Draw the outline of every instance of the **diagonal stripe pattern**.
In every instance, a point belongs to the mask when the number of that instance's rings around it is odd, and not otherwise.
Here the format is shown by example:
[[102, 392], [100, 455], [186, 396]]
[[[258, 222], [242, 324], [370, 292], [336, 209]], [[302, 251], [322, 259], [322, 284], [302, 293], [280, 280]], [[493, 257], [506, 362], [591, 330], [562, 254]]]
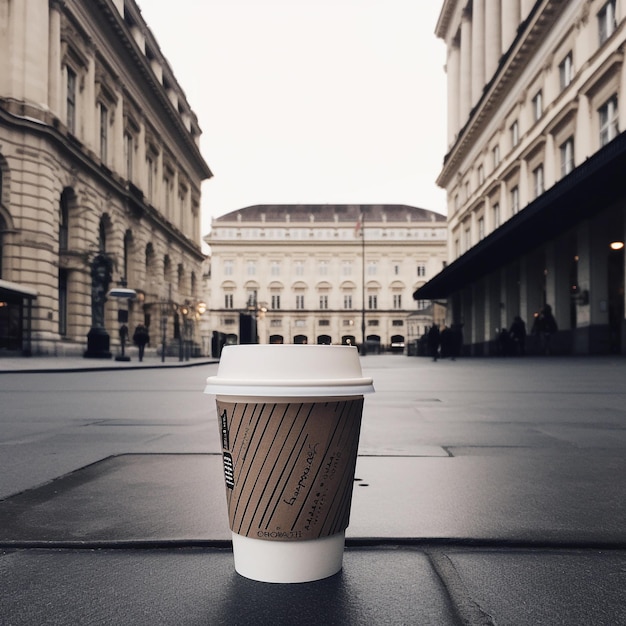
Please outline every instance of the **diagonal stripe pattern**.
[[319, 402], [263, 403], [217, 401], [223, 446], [226, 474], [226, 490], [230, 527], [235, 533], [253, 538], [287, 540], [312, 539], [339, 533], [348, 526], [363, 403], [363, 396], [343, 400]]

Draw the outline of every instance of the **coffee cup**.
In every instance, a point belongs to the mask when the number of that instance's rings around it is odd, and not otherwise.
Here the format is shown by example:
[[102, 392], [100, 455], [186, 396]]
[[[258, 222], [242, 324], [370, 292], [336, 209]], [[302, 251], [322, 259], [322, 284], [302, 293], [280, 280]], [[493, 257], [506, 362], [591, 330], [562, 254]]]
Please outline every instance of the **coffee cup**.
[[222, 352], [217, 374], [207, 379], [205, 393], [215, 395], [221, 439], [227, 504], [236, 572], [257, 581], [284, 583], [313, 581], [333, 575], [342, 568], [345, 534], [349, 519], [364, 395], [373, 391], [372, 378], [363, 377], [357, 349], [350, 346], [303, 345], [253, 345], [226, 346]]

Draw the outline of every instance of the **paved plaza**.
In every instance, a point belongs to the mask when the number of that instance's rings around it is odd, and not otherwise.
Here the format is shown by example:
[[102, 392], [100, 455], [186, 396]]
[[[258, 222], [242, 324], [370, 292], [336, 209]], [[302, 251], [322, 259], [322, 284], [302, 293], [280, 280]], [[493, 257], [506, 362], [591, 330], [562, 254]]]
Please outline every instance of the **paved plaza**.
[[439, 361], [399, 355], [369, 355], [361, 359], [364, 374], [373, 378], [376, 392], [366, 398], [343, 572], [323, 581], [293, 585], [259, 584], [235, 574], [226, 514], [219, 434], [213, 398], [203, 393], [205, 378], [218, 370], [216, 362], [145, 359], [145, 363], [44, 358], [0, 359], [0, 610], [1, 624], [295, 624], [313, 620], [330, 624], [527, 624], [625, 625], [626, 621], [626, 360], [620, 357], [443, 359]]

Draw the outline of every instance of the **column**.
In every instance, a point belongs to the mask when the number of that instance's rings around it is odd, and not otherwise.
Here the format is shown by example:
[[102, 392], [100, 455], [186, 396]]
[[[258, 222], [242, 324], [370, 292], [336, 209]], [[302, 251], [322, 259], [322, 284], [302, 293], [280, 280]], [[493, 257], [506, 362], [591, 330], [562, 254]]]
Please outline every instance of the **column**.
[[459, 106], [460, 66], [460, 50], [457, 42], [453, 41], [448, 51], [447, 74], [447, 82], [448, 130], [448, 145], [451, 146], [454, 142], [456, 135], [460, 128]]
[[472, 68], [471, 73], [472, 80], [471, 85], [472, 106], [476, 104], [480, 98], [485, 82], [485, 0], [473, 0], [472, 19], [472, 29], [471, 40], [472, 44], [471, 63]]
[[509, 49], [515, 38], [518, 27], [520, 23], [520, 7], [519, 0], [503, 0], [501, 4], [502, 11], [501, 16], [501, 23], [502, 43], [501, 53], [503, 54]]
[[49, 42], [48, 65], [48, 106], [51, 112], [58, 117], [61, 117], [61, 44], [60, 40], [61, 36], [61, 15], [59, 7], [59, 2], [57, 0], [50, 2], [49, 23]]
[[461, 23], [460, 60], [460, 126], [464, 125], [468, 119], [471, 108], [471, 52], [472, 48], [471, 41], [472, 26], [471, 21], [471, 14], [464, 9]]
[[493, 76], [498, 66], [499, 60], [501, 56], [501, 21], [500, 0], [485, 0], [485, 82], [489, 82]]

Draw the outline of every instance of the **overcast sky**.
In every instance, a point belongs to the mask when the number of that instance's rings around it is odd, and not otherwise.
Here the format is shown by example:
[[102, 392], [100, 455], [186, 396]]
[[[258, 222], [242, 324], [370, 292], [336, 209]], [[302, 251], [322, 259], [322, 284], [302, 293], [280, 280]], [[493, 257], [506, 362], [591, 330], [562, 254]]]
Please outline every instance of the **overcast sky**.
[[442, 2], [433, 0], [138, 0], [142, 13], [195, 112], [202, 130], [201, 151], [214, 175], [202, 187], [203, 235], [208, 234], [211, 218], [254, 204], [293, 203], [392, 203], [407, 204], [445, 213], [445, 193], [435, 185], [446, 148], [445, 45], [433, 35]]

